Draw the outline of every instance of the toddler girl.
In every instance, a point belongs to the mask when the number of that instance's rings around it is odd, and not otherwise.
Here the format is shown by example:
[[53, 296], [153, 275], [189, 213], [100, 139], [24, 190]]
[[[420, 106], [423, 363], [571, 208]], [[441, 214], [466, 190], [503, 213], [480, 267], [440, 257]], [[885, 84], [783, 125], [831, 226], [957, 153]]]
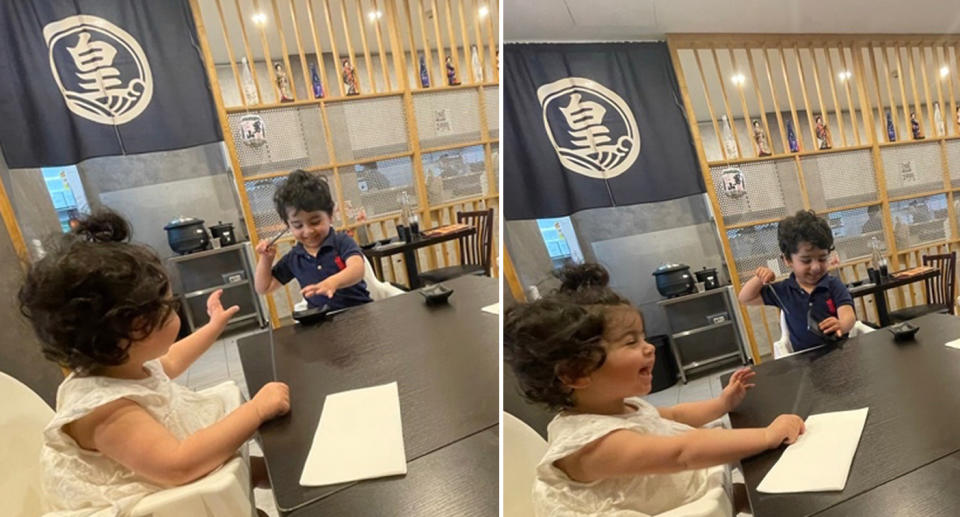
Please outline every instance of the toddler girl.
[[289, 389], [282, 383], [268, 383], [246, 404], [234, 383], [219, 385], [214, 396], [199, 394], [170, 381], [184, 372], [216, 340], [238, 307], [222, 308], [219, 290], [207, 299], [210, 322], [183, 340], [175, 341], [181, 324], [168, 278], [157, 256], [147, 247], [128, 242], [128, 224], [117, 215], [106, 211], [79, 222], [71, 234], [64, 235], [29, 271], [19, 294], [20, 307], [42, 342], [45, 357], [72, 371], [58, 388], [56, 414], [45, 430], [41, 457], [45, 502], [55, 515], [125, 515], [142, 497], [167, 487], [181, 485], [203, 477], [231, 458], [265, 421], [289, 411]]
[[608, 273], [597, 265], [567, 267], [561, 274], [563, 284], [556, 293], [538, 301], [516, 306], [506, 312], [504, 322], [504, 354], [528, 399], [560, 411], [548, 426], [548, 451], [537, 468], [533, 497], [537, 516], [625, 515], [638, 516], [662, 513], [701, 498], [709, 489], [723, 484], [722, 476], [709, 475], [707, 467], [726, 464], [793, 441], [803, 432], [803, 422], [797, 415], [781, 415], [764, 429], [699, 429], [730, 411], [743, 400], [754, 372], [747, 368], [735, 372], [719, 398], [658, 409], [639, 397], [650, 393], [655, 348], [644, 340], [644, 323], [640, 311], [607, 287]]

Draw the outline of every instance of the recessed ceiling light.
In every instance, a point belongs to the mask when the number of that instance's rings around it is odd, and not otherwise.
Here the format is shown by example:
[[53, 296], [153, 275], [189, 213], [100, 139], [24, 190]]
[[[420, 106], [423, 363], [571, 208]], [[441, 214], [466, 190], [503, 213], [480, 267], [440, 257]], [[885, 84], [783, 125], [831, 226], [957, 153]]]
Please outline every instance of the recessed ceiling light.
[[368, 19], [369, 17], [370, 21], [374, 21], [378, 20], [383, 17], [382, 16], [382, 12], [378, 10], [376, 11], [371, 11], [368, 15]]
[[745, 76], [742, 74], [738, 73], [732, 76], [731, 77], [731, 81], [736, 85], [743, 85], [745, 82]]
[[266, 14], [261, 12], [257, 12], [252, 15], [252, 20], [254, 24], [260, 26], [265, 25], [267, 18]]
[[950, 70], [948, 66], [943, 66], [940, 70], [940, 74], [941, 78], [945, 78], [950, 74]]
[[478, 14], [480, 18], [482, 18], [486, 17], [489, 13], [489, 8], [485, 5], [481, 5], [478, 10]]

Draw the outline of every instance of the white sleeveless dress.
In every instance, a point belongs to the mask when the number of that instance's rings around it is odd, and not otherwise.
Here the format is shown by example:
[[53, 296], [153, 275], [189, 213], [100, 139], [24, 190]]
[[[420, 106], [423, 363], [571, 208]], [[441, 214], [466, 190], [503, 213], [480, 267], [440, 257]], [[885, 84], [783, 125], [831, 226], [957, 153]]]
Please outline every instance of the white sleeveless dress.
[[669, 436], [682, 434], [694, 429], [688, 425], [662, 418], [656, 408], [641, 398], [629, 398], [625, 402], [638, 408], [637, 411], [622, 415], [603, 415], [562, 412], [555, 417], [548, 426], [548, 450], [538, 466], [533, 491], [535, 514], [539, 517], [566, 517], [603, 515], [607, 516], [644, 517], [658, 514], [681, 506], [703, 497], [709, 489], [725, 486], [723, 469], [697, 469], [668, 474], [658, 474], [613, 478], [587, 483], [573, 481], [560, 469], [554, 466], [554, 462], [577, 451], [586, 445], [616, 430], [625, 429], [645, 434]]
[[141, 498], [164, 488], [148, 481], [101, 453], [83, 449], [62, 430], [63, 426], [88, 414], [98, 407], [122, 398], [133, 401], [142, 407], [178, 439], [182, 439], [217, 422], [242, 403], [242, 396], [236, 384], [230, 381], [198, 393], [171, 381], [158, 359], [143, 364], [151, 376], [141, 380], [118, 379], [98, 376], [83, 377], [72, 373], [58, 386], [56, 415], [44, 430], [44, 443], [40, 458], [43, 471], [43, 490], [49, 516], [66, 517], [109, 517], [125, 515]]

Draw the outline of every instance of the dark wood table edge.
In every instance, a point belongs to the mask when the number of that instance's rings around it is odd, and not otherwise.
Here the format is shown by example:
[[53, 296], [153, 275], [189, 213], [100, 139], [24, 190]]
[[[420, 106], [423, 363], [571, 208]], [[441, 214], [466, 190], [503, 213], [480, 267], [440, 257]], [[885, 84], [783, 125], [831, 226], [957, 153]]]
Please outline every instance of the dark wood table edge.
[[371, 258], [382, 258], [401, 253], [406, 250], [414, 250], [471, 235], [476, 234], [476, 228], [472, 227], [467, 227], [443, 235], [424, 237], [411, 242], [407, 242], [402, 245], [394, 246], [384, 249], [375, 247], [362, 251], [365, 255]]
[[850, 289], [850, 293], [853, 298], [863, 297], [869, 295], [876, 295], [885, 291], [905, 286], [915, 282], [938, 276], [943, 272], [939, 269], [935, 269], [921, 273], [905, 278], [881, 283], [866, 287], [858, 286]]

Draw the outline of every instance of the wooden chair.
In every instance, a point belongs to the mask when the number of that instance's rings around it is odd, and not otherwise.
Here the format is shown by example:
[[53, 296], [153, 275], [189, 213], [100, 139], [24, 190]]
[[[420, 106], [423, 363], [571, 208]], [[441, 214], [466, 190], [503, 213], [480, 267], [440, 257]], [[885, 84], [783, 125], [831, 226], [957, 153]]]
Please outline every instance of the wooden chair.
[[955, 304], [956, 251], [947, 254], [931, 255], [924, 255], [922, 259], [923, 265], [935, 267], [940, 270], [941, 275], [924, 280], [927, 294], [926, 304], [919, 305], [895, 311], [890, 312], [890, 320], [895, 323], [912, 319], [930, 313], [944, 313], [955, 314]]
[[493, 208], [487, 210], [457, 213], [457, 222], [461, 224], [467, 224], [477, 229], [475, 234], [459, 238], [461, 264], [427, 271], [420, 274], [421, 280], [425, 283], [439, 283], [457, 277], [469, 274], [477, 274], [490, 275], [493, 225]]

